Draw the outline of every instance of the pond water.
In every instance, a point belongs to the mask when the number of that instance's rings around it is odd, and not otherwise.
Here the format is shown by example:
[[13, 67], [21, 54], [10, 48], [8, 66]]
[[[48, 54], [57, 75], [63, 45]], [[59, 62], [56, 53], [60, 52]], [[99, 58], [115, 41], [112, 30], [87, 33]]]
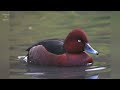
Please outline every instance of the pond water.
[[[23, 12], [11, 11], [9, 16], [10, 20], [10, 36], [9, 40], [10, 44], [9, 50], [10, 48], [10, 78], [15, 79], [107, 79], [111, 78], [111, 66], [110, 61], [111, 63], [110, 52], [110, 43], [111, 45], [110, 36], [110, 18], [109, 13], [103, 12], [72, 12], [74, 11], [68, 12], [39, 12]], [[97, 56], [93, 55], [92, 56], [94, 59], [94, 63], [92, 66], [82, 67], [55, 67], [53, 66], [45, 67], [33, 65], [29, 65], [25, 62], [20, 59], [17, 57], [24, 56], [28, 53], [24, 50], [26, 49], [32, 44], [37, 41], [50, 38], [65, 38], [67, 34], [71, 31], [71, 29], [78, 27], [84, 28], [87, 33], [89, 37], [90, 43], [94, 48], [100, 52], [100, 55]]]
[[110, 78], [111, 70], [110, 71], [110, 66], [106, 66], [101, 64], [102, 65], [97, 66], [91, 65], [93, 66], [81, 66], [77, 67], [79, 66], [75, 67], [76, 66], [72, 67], [61, 67], [47, 66], [49, 67], [45, 66], [33, 65], [27, 64], [27, 62], [22, 59], [19, 59], [19, 58], [23, 56], [18, 56], [20, 57], [16, 60], [19, 60], [20, 62], [20, 63], [12, 65], [11, 68], [13, 68], [13, 72], [12, 70], [10, 74], [11, 76], [11, 78], [32, 79], [105, 79]]

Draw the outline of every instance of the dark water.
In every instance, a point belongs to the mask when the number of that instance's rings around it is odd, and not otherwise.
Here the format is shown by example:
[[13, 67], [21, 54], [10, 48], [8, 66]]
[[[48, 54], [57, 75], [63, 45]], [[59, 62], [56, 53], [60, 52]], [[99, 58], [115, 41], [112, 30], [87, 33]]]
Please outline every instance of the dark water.
[[[103, 12], [52, 12], [10, 12], [10, 36], [9, 40], [10, 44], [9, 50], [10, 48], [10, 78], [15, 79], [107, 79], [111, 78], [111, 65], [110, 60], [111, 62], [110, 53], [110, 43], [111, 45], [110, 36], [110, 31], [109, 27], [110, 23], [110, 18], [109, 13]], [[100, 55], [96, 56], [92, 55], [94, 59], [94, 63], [92, 66], [84, 67], [51, 67], [53, 66], [45, 67], [33, 65], [28, 65], [24, 62], [20, 60], [18, 60], [18, 56], [24, 56], [28, 53], [25, 50], [25, 49], [38, 40], [46, 39], [51, 38], [65, 38], [68, 33], [69, 32], [70, 32], [72, 28], [76, 28], [77, 27], [81, 27], [85, 29], [89, 36], [92, 46], [99, 51], [100, 51]]]

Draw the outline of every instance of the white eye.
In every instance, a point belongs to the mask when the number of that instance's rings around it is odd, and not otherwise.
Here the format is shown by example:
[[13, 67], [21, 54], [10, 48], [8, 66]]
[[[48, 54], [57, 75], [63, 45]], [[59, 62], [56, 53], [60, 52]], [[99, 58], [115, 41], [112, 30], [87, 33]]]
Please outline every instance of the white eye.
[[78, 42], [81, 42], [81, 40], [78, 40]]

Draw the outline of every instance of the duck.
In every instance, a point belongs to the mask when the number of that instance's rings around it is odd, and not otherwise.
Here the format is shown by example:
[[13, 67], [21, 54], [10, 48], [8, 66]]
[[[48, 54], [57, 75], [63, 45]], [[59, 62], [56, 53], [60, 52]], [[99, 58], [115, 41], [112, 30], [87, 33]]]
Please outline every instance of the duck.
[[74, 29], [70, 32], [68, 34], [65, 39], [50, 39], [42, 40], [32, 45], [25, 50], [28, 52], [27, 55], [28, 64], [35, 64], [43, 66], [85, 66], [91, 64], [89, 63], [93, 64], [93, 58], [87, 53], [89, 53], [97, 55], [99, 54], [99, 52], [92, 48], [92, 47], [89, 42], [87, 34], [84, 30], [80, 28], [75, 28], [77, 29]]

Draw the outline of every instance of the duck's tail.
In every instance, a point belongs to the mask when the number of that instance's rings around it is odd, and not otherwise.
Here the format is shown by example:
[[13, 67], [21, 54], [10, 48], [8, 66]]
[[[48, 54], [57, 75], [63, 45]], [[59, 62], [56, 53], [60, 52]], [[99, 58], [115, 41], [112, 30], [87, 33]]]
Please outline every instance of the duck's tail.
[[23, 62], [27, 63], [28, 61], [28, 55], [24, 56], [18, 56], [18, 61], [19, 59], [22, 63]]

